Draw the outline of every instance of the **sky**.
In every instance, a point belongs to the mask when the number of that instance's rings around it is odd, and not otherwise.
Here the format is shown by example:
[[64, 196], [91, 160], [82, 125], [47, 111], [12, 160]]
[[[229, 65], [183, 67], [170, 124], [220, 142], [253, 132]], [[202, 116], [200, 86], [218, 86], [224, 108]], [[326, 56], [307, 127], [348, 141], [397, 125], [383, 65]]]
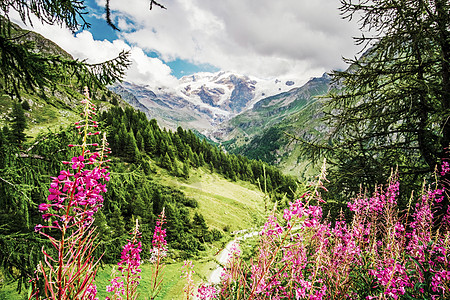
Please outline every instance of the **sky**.
[[356, 22], [350, 22], [342, 19], [339, 13], [339, 0], [158, 0], [168, 9], [161, 9], [155, 6], [149, 11], [149, 0], [110, 0], [111, 13], [113, 21], [120, 31], [115, 31], [105, 23], [105, 0], [86, 0], [88, 11], [86, 18], [92, 25], [90, 29], [73, 33], [64, 27], [44, 25], [39, 22], [33, 22], [33, 28], [22, 23], [17, 17], [11, 19], [51, 39], [76, 58], [95, 63], [113, 58], [122, 50], [130, 50], [132, 63], [124, 80], [151, 86], [167, 86], [176, 85], [178, 78], [198, 72], [214, 72], [223, 70], [266, 79], [277, 78], [301, 78], [306, 79], [319, 76], [334, 69], [343, 69], [347, 67], [341, 57], [352, 58], [361, 50], [354, 45], [352, 37], [360, 35]]

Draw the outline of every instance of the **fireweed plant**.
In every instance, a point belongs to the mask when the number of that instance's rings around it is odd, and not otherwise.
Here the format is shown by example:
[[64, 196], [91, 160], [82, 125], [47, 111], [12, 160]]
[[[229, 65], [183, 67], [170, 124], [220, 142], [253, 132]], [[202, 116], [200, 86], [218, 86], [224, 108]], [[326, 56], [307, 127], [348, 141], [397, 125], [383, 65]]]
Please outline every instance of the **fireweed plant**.
[[163, 261], [166, 256], [168, 251], [166, 237], [166, 229], [163, 229], [163, 226], [166, 222], [165, 211], [164, 207], [156, 222], [152, 242], [152, 249], [149, 251], [151, 252], [150, 263], [152, 264], [151, 269], [151, 280], [150, 295], [150, 299], [155, 299], [161, 290], [161, 285], [163, 280], [164, 274], [164, 268], [165, 266]]
[[193, 276], [195, 272], [193, 269], [193, 264], [191, 260], [185, 260], [183, 265], [182, 268], [182, 273], [181, 278], [185, 278], [186, 283], [185, 284], [183, 290], [184, 295], [186, 300], [192, 299], [194, 295], [195, 284], [194, 283]]
[[83, 102], [84, 108], [81, 114], [82, 120], [75, 124], [82, 138], [82, 143], [77, 145], [67, 145], [71, 148], [79, 149], [79, 153], [70, 160], [62, 163], [69, 167], [61, 171], [57, 177], [52, 177], [49, 192], [48, 201], [39, 205], [39, 210], [42, 214], [43, 224], [35, 225], [35, 231], [46, 237], [51, 243], [55, 251], [49, 251], [43, 248], [44, 262], [37, 265], [36, 277], [33, 281], [33, 289], [29, 298], [44, 299], [96, 299], [97, 290], [94, 282], [99, 260], [94, 257], [93, 253], [97, 246], [95, 228], [92, 226], [95, 212], [103, 206], [103, 198], [102, 194], [106, 192], [106, 182], [110, 180], [105, 163], [109, 161], [104, 159], [109, 151], [104, 134], [101, 144], [95, 143], [88, 143], [88, 137], [100, 135], [97, 122], [92, 119], [95, 114], [95, 107], [90, 101], [87, 89]]
[[[121, 255], [121, 259], [118, 265], [118, 270], [121, 274], [111, 279], [111, 285], [106, 287], [106, 291], [113, 293], [113, 297], [106, 297], [106, 300], [117, 300], [121, 299], [132, 300], [138, 299], [139, 295], [137, 288], [139, 284], [141, 269], [140, 270], [141, 260], [140, 254], [142, 251], [142, 244], [138, 240], [141, 236], [138, 221], [136, 218], [136, 224], [132, 232], [131, 231], [132, 238], [126, 241], [128, 242], [123, 248]], [[113, 270], [113, 277], [116, 272]]]
[[[322, 214], [322, 209], [318, 204], [323, 201], [320, 195], [325, 179], [326, 171], [323, 167], [316, 184], [306, 193], [287, 208], [280, 219], [274, 214], [269, 217], [260, 234], [260, 241], [254, 258], [247, 262], [240, 260], [238, 251], [231, 255], [222, 275], [222, 280], [214, 297], [221, 299], [446, 299], [450, 299], [450, 207], [442, 218], [440, 224], [432, 224], [435, 219], [434, 211], [438, 211], [444, 196], [444, 189], [436, 184], [432, 186], [424, 186], [422, 193], [414, 205], [410, 202], [407, 213], [399, 214], [397, 199], [399, 195], [399, 183], [396, 175], [392, 175], [386, 187], [378, 187], [370, 198], [362, 194], [348, 203], [348, 207], [353, 213], [353, 220], [347, 221], [343, 216], [333, 226]], [[440, 174], [442, 177], [450, 171], [450, 165], [444, 161]], [[201, 299], [214, 299], [210, 295]]]
[[215, 286], [210, 284], [201, 283], [199, 286], [198, 290], [197, 299], [204, 300], [217, 299], [218, 294]]

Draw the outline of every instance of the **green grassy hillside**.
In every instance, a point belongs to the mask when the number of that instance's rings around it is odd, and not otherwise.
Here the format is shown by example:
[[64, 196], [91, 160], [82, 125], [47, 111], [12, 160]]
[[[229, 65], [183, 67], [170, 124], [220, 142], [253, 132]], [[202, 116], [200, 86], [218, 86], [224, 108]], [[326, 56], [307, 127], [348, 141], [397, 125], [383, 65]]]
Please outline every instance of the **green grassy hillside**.
[[193, 171], [189, 178], [185, 180], [175, 177], [166, 175], [166, 172], [158, 174], [155, 178], [162, 183], [179, 188], [189, 197], [195, 198], [199, 204], [198, 210], [202, 213], [208, 225], [214, 228], [225, 231], [230, 232], [254, 227], [261, 224], [264, 219], [265, 214], [264, 209], [264, 194], [254, 185], [244, 181], [232, 181], [203, 168], [200, 168]]

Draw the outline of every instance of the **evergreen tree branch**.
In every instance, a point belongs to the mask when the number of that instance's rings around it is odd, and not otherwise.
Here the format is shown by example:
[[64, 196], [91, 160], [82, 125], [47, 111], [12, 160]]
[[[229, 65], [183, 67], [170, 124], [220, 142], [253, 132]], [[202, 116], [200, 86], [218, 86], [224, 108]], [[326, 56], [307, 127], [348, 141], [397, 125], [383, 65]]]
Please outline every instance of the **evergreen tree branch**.
[[120, 31], [113, 23], [111, 19], [110, 2], [110, 0], [106, 0], [105, 10], [106, 12], [106, 21], [109, 26], [113, 29], [117, 31]]
[[85, 5], [83, 0], [58, 1], [38, 0], [29, 0], [25, 1], [19, 0], [4, 0], [0, 6], [0, 14], [7, 17], [11, 9], [18, 12], [23, 22], [33, 25], [31, 15], [35, 15], [41, 22], [51, 25], [55, 24], [67, 27], [74, 32], [80, 29], [89, 28], [90, 24], [85, 20], [84, 16], [87, 14]]
[[23, 195], [26, 200], [30, 203], [34, 203], [33, 202], [22, 190], [18, 189], [14, 183], [12, 183], [9, 181], [5, 179], [0, 176], [0, 180], [11, 186], [12, 186], [12, 188]]
[[154, 0], [150, 0], [150, 4], [149, 9], [152, 10], [153, 6], [154, 5], [155, 5], [163, 9], [166, 9], [166, 7], [162, 5], [161, 4]]

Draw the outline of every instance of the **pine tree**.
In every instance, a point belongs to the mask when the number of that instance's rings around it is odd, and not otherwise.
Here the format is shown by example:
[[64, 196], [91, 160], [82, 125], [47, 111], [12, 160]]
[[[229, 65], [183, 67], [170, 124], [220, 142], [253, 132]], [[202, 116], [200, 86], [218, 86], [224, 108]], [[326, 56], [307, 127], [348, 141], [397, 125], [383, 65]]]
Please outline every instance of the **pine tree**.
[[26, 124], [26, 120], [25, 113], [21, 104], [17, 102], [13, 103], [13, 108], [11, 116], [12, 119], [11, 124], [11, 129], [9, 138], [12, 145], [20, 146], [25, 140], [26, 139], [25, 130], [27, 126]]
[[190, 175], [189, 176], [190, 172], [190, 163], [188, 159], [184, 161], [183, 166], [183, 177], [187, 179], [188, 179]]
[[185, 148], [187, 148], [186, 152], [187, 152], [186, 156], [189, 161], [192, 162], [193, 162], [194, 158], [194, 154], [191, 147], [188, 144], [187, 147]]
[[129, 161], [134, 162], [140, 158], [140, 154], [133, 131], [132, 130], [126, 134], [126, 138], [124, 150], [124, 155]]
[[193, 154], [193, 158], [192, 160], [195, 167], [199, 167], [200, 166], [199, 163], [199, 157], [197, 153], [195, 151]]
[[145, 151], [150, 154], [154, 154], [156, 150], [156, 142], [155, 138], [153, 134], [150, 126], [146, 126], [148, 127], [143, 131], [143, 134], [142, 134], [145, 146]]
[[178, 134], [174, 134], [172, 138], [173, 145], [174, 145], [178, 155], [181, 159], [184, 159], [184, 157], [181, 157], [182, 153], [186, 152], [185, 151], [185, 147], [181, 140], [180, 136]]
[[164, 156], [162, 156], [161, 161], [161, 167], [162, 167], [168, 170], [169, 172], [172, 171], [173, 167], [173, 163], [170, 157], [167, 152], [166, 152]]
[[[23, 38], [27, 32], [12, 24], [9, 20], [10, 13], [16, 11], [24, 23], [32, 25], [31, 16], [37, 17], [40, 22], [51, 25], [55, 24], [63, 26], [74, 32], [85, 28], [89, 28], [90, 24], [86, 21], [85, 16], [89, 11], [84, 0], [54, 1], [30, 1], [12, 0], [3, 3], [0, 7], [0, 53], [1, 57], [0, 72], [0, 87], [9, 94], [20, 98], [19, 90], [23, 89], [34, 91], [38, 88], [42, 93], [45, 87], [52, 87], [58, 81], [76, 79], [81, 86], [85, 85], [93, 89], [120, 80], [129, 64], [129, 52], [121, 52], [115, 59], [97, 64], [89, 64], [83, 61], [76, 60], [58, 55], [50, 55], [42, 53], [30, 42]], [[112, 28], [117, 29], [111, 21], [109, 6], [109, 1], [106, 1], [106, 21]], [[164, 8], [160, 3], [150, 0], [150, 7], [154, 5]]]
[[356, 39], [357, 43], [365, 46], [369, 50], [359, 59], [346, 60], [352, 66], [346, 71], [336, 71], [332, 74], [335, 85], [326, 102], [324, 111], [328, 114], [326, 119], [332, 131], [325, 142], [305, 141], [304, 153], [315, 161], [321, 155], [328, 157], [328, 162], [332, 164], [329, 177], [337, 192], [353, 190], [358, 193], [360, 181], [371, 190], [376, 183], [384, 182], [393, 168], [398, 168], [403, 183], [420, 186], [422, 175], [431, 173], [440, 160], [448, 156], [444, 150], [450, 143], [450, 47], [450, 4], [449, 0], [417, 1], [359, 1], [341, 0], [343, 16], [348, 19], [359, 18], [362, 30], [369, 30], [369, 34]]
[[141, 133], [142, 132], [138, 130], [136, 134], [136, 143], [139, 150], [144, 151], [145, 145], [143, 137]]
[[208, 242], [211, 241], [211, 235], [209, 231], [208, 232], [208, 227], [204, 219], [203, 215], [198, 213], [199, 212], [195, 212], [193, 219], [194, 234], [196, 237], [204, 242]]
[[245, 173], [244, 173], [247, 180], [252, 180], [254, 176], [250, 164], [246, 164], [245, 167]]
[[205, 165], [205, 162], [203, 152], [200, 152], [199, 157], [198, 155], [198, 160], [199, 166], [201, 166]]

